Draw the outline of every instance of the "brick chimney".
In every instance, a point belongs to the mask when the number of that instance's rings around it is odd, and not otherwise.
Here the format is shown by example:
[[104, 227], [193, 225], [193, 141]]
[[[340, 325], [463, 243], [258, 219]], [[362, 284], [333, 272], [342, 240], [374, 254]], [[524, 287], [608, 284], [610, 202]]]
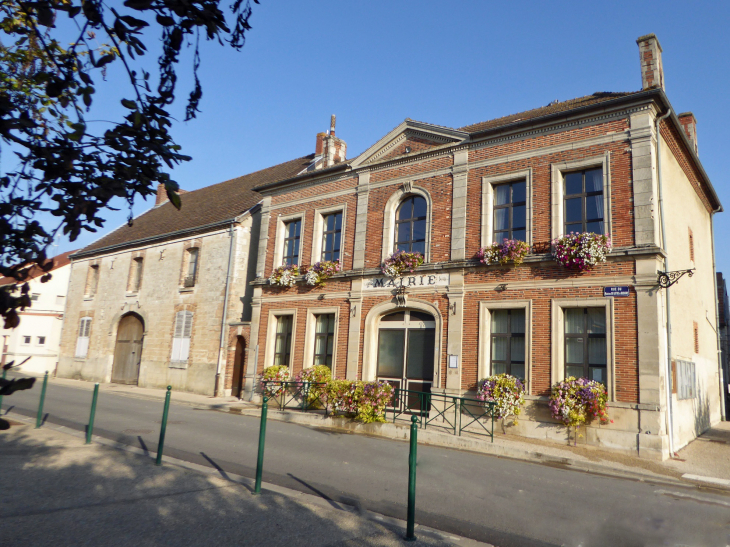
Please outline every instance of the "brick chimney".
[[[155, 207], [157, 207], [163, 204], [169, 200], [166, 191], [164, 183], [158, 183], [156, 196]], [[187, 191], [182, 189], [178, 189], [178, 195], [181, 195], [187, 193]]]
[[317, 137], [315, 153], [323, 156], [323, 161], [319, 164], [318, 168], [327, 168], [346, 160], [346, 150], [347, 146], [345, 142], [335, 136], [335, 130], [336, 116], [332, 114], [330, 129], [328, 133], [318, 133]]
[[678, 118], [683, 128], [685, 133], [689, 140], [692, 144], [694, 148], [695, 153], [698, 153], [698, 145], [696, 129], [697, 122], [692, 112], [686, 112], [678, 115]]
[[661, 53], [662, 49], [655, 34], [649, 34], [636, 39], [639, 46], [642, 78], [642, 90], [658, 87], [665, 90], [663, 69]]

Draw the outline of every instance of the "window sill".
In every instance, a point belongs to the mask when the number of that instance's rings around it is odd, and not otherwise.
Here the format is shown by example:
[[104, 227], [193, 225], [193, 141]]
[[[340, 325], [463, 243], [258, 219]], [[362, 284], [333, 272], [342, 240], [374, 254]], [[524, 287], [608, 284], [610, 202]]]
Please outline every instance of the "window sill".
[[190, 293], [194, 292], [194, 287], [183, 287], [179, 288], [179, 293]]
[[85, 296], [83, 300], [86, 301], [92, 301], [94, 300], [94, 296]]
[[169, 364], [169, 368], [176, 369], [187, 369], [188, 367], [188, 362], [186, 361], [181, 361], [175, 362], [171, 361]]
[[136, 292], [126, 292], [125, 297], [137, 297], [139, 293], [138, 291]]

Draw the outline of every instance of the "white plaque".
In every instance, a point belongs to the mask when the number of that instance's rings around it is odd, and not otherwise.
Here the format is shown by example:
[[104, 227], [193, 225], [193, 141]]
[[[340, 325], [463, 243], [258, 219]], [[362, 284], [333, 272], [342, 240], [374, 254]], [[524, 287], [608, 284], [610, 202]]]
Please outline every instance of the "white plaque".
[[458, 355], [455, 355], [451, 354], [448, 356], [449, 360], [449, 368], [452, 369], [458, 369]]
[[400, 278], [380, 277], [366, 279], [363, 287], [366, 290], [379, 289], [394, 289], [402, 286], [408, 288], [419, 288], [445, 286], [449, 284], [449, 273], [439, 273], [437, 274], [417, 274], [407, 275]]

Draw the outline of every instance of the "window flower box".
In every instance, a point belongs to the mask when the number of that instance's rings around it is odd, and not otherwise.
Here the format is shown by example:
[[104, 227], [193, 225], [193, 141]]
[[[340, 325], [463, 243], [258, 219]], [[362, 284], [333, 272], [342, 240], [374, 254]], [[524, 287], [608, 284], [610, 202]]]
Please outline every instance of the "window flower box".
[[521, 412], [521, 408], [524, 403], [525, 388], [523, 382], [519, 379], [513, 376], [506, 374], [498, 374], [479, 380], [476, 398], [487, 403], [495, 403], [495, 417], [502, 420], [502, 427], [504, 433], [504, 422], [507, 417], [512, 416], [518, 416]]
[[[598, 418], [601, 424], [614, 423], [609, 418], [607, 404], [608, 396], [606, 388], [602, 383], [584, 378], [576, 378], [571, 376], [552, 386], [549, 405], [553, 417], [567, 427], [577, 427], [591, 422], [594, 418]], [[577, 433], [574, 440], [577, 444]]]
[[606, 262], [607, 256], [611, 249], [612, 245], [610, 236], [597, 234], [592, 232], [582, 233], [571, 232], [570, 234], [552, 240], [554, 258], [563, 267], [580, 271], [586, 270], [599, 263]]
[[424, 256], [418, 252], [406, 252], [401, 250], [395, 252], [382, 263], [381, 270], [386, 277], [397, 278], [402, 277], [405, 272], [413, 273], [417, 267], [424, 263]]
[[333, 261], [320, 261], [311, 266], [302, 268], [305, 276], [306, 283], [311, 286], [324, 286], [327, 280], [333, 275], [343, 270], [338, 259]]
[[481, 248], [477, 254], [477, 257], [481, 263], [485, 265], [500, 264], [510, 264], [518, 265], [523, 262], [525, 257], [530, 252], [530, 247], [526, 242], [519, 240], [510, 240], [506, 239], [501, 243], [494, 243], [489, 246]]
[[300, 275], [300, 271], [298, 265], [286, 266], [282, 265], [274, 270], [268, 278], [269, 285], [280, 287], [291, 287], [295, 285], [296, 281], [296, 276]]

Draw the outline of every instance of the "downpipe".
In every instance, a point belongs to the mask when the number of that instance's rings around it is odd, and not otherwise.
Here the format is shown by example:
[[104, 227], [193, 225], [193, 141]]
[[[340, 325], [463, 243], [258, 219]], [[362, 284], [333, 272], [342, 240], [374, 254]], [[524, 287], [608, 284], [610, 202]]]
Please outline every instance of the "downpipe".
[[714, 220], [714, 215], [719, 210], [714, 210], [711, 214], [711, 221], [712, 259], [713, 283], [714, 290], [715, 318], [716, 321], [714, 330], [716, 334], [717, 346], [718, 369], [720, 405], [721, 415], [721, 420], [726, 422], [727, 416], [724, 373], [722, 365], [722, 351], [720, 331], [717, 276], [715, 258]]

